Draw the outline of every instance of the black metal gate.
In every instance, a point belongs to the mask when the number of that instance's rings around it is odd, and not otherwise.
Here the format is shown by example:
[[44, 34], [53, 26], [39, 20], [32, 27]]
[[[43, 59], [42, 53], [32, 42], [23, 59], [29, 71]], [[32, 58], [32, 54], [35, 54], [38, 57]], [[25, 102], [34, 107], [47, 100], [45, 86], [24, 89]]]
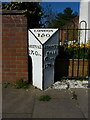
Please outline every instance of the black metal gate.
[[[87, 29], [87, 23], [85, 21], [81, 21], [79, 25], [79, 28], [77, 28], [75, 27], [75, 23], [73, 22], [71, 29], [67, 26], [68, 27], [64, 29], [60, 29], [60, 42], [59, 51], [59, 55], [56, 60], [55, 69], [56, 73], [55, 71], [55, 81], [57, 81], [59, 79], [64, 79], [62, 78], [67, 79], [67, 78], [72, 79], [88, 79], [88, 78], [90, 75], [90, 40], [87, 41], [86, 34], [87, 36], [87, 31], [89, 31], [89, 29]], [[84, 38], [83, 43], [80, 42], [81, 32], [84, 31]], [[83, 29], [81, 29], [82, 22], [84, 24], [85, 28]]]

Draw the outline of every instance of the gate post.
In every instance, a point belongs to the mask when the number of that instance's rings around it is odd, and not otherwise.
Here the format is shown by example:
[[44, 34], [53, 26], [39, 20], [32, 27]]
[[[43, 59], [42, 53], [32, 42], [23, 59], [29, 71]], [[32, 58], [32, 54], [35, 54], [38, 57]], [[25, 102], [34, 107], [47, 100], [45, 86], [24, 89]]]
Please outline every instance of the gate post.
[[[80, 43], [85, 43], [85, 36], [86, 38], [86, 44], [88, 41], [89, 38], [90, 40], [90, 32], [87, 30], [90, 29], [90, 12], [89, 14], [90, 10], [90, 0], [81, 0], [80, 5], [80, 12], [79, 23], [81, 23], [80, 27], [81, 31], [80, 36]], [[87, 23], [87, 27], [86, 25]], [[82, 22], [83, 21], [85, 22]]]
[[89, 47], [88, 56], [88, 76], [89, 80], [88, 82], [88, 86], [90, 89], [90, 49]]

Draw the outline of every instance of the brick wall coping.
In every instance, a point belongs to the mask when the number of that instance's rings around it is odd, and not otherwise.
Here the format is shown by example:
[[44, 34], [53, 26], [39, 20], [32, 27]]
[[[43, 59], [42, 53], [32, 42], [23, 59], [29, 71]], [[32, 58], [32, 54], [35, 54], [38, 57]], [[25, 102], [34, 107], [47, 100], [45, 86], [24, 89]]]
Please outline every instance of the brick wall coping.
[[25, 14], [20, 10], [0, 10], [0, 15], [20, 15]]

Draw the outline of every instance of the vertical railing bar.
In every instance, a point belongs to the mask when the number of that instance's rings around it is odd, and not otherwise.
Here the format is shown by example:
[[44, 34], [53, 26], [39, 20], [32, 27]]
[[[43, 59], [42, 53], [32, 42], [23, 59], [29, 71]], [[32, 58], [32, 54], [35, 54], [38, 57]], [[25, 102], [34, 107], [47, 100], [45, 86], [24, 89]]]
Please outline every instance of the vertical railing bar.
[[[74, 27], [73, 32], [73, 44], [74, 46], [74, 41], [75, 33], [75, 23], [73, 22]], [[74, 66], [74, 59], [76, 58], [73, 58], [73, 76], [74, 74], [74, 70], [76, 72], [74, 68], [75, 64]], [[75, 55], [74, 47], [73, 48], [74, 53]]]
[[67, 42], [68, 40], [68, 25], [67, 27]]
[[[67, 35], [66, 33], [67, 43], [68, 41], [68, 25], [67, 27]], [[67, 77], [68, 77], [68, 76], [67, 75]]]
[[83, 66], [83, 77], [84, 75], [85, 77], [84, 72], [85, 66], [84, 68], [85, 62], [85, 58], [86, 46], [85, 47], [86, 43], [86, 33], [87, 25], [86, 21], [84, 21], [85, 23], [85, 39], [84, 43], [85, 41], [84, 46], [84, 53]]
[[65, 44], [64, 43], [63, 39], [64, 41], [63, 36], [62, 32], [63, 34], [63, 29], [61, 29], [61, 45]]
[[60, 34], [61, 38], [60, 40], [61, 40], [61, 45], [63, 45], [63, 44], [62, 41], [63, 42], [62, 38], [63, 34], [62, 36], [63, 31], [62, 29]]
[[78, 60], [77, 73], [77, 77], [79, 77], [79, 55], [80, 51], [79, 53], [80, 47], [80, 30], [79, 32], [79, 38], [78, 51]]
[[62, 36], [63, 30], [60, 29], [59, 32], [60, 30], [60, 40], [62, 46]]
[[79, 67], [79, 60], [80, 48], [80, 32], [79, 28], [80, 30], [81, 24], [79, 24], [78, 28], [79, 26], [78, 32], [79, 30], [78, 34], [79, 34], [78, 41], [78, 60], [77, 73], [77, 77], [79, 77], [79, 70], [80, 72]]
[[[74, 76], [74, 58], [72, 58], [72, 79]], [[75, 30], [74, 32], [75, 28], [75, 24], [74, 21], [72, 21], [74, 29], [73, 30], [73, 46], [74, 44], [74, 38]], [[73, 47], [73, 52], [74, 50], [74, 45]]]
[[[72, 58], [72, 77], [74, 77], [74, 58]], [[74, 35], [73, 37], [73, 52], [74, 50]], [[72, 31], [74, 32], [74, 30]], [[73, 33], [73, 34], [74, 34], [75, 33]]]

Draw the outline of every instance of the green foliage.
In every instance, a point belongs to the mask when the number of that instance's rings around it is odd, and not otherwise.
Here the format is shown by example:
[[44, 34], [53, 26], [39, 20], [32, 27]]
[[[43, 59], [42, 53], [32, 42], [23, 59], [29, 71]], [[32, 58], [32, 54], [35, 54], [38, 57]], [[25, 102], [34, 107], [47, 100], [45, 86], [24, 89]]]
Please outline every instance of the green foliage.
[[[54, 27], [54, 28], [62, 28], [65, 24], [69, 23], [73, 18], [75, 18], [76, 16], [78, 16], [78, 13], [75, 12], [73, 13], [73, 10], [71, 8], [66, 8], [66, 9], [64, 9], [63, 13], [60, 12], [61, 13], [55, 14], [52, 10], [48, 9], [48, 15], [49, 15], [50, 21], [49, 20], [48, 27]], [[50, 18], [51, 15], [53, 16]], [[46, 17], [47, 19], [48, 17]], [[50, 15], [50, 14], [52, 14]], [[48, 19], [47, 20], [48, 21]]]
[[62, 80], [66, 80], [67, 77], [63, 76], [62, 79]]
[[47, 4], [46, 8], [44, 10], [43, 8], [43, 13], [44, 13], [42, 17], [42, 20], [41, 21], [44, 26], [44, 27], [48, 28], [53, 26], [53, 20], [55, 19], [56, 15], [56, 14], [53, 10], [52, 6]]
[[50, 101], [51, 97], [48, 95], [43, 95], [39, 97], [39, 100], [42, 101]]
[[39, 2], [11, 2], [9, 3], [2, 3], [2, 9], [11, 10], [22, 10], [25, 16], [27, 16], [28, 20], [28, 28], [34, 28], [35, 27], [36, 28], [41, 26], [40, 22], [41, 18], [41, 17], [43, 14], [42, 9]]
[[16, 82], [15, 87], [18, 89], [23, 88], [24, 89], [28, 89], [29, 87], [28, 83], [25, 81], [24, 80], [22, 77], [20, 80]]
[[77, 58], [82, 59], [88, 59], [88, 53], [84, 51], [87, 51], [88, 48], [79, 48], [73, 47], [75, 48], [71, 47], [73, 48], [68, 48], [67, 51], [69, 55], [70, 58], [73, 59], [79, 59]]
[[[88, 79], [88, 75], [86, 75], [84, 76], [77, 77], [74, 79], [82, 81], [84, 80], [84, 81]], [[88, 73], [88, 72], [87, 71], [87, 73]]]
[[[61, 54], [58, 56], [61, 58], [74, 59], [88, 59], [88, 52], [89, 48], [85, 47], [83, 47], [77, 46], [79, 47], [72, 45], [67, 46], [69, 45], [62, 45], [64, 46], [60, 46], [59, 51], [62, 51], [60, 52]], [[69, 48], [69, 46], [70, 46], [70, 47]], [[61, 53], [61, 52], [62, 52], [63, 53]]]

